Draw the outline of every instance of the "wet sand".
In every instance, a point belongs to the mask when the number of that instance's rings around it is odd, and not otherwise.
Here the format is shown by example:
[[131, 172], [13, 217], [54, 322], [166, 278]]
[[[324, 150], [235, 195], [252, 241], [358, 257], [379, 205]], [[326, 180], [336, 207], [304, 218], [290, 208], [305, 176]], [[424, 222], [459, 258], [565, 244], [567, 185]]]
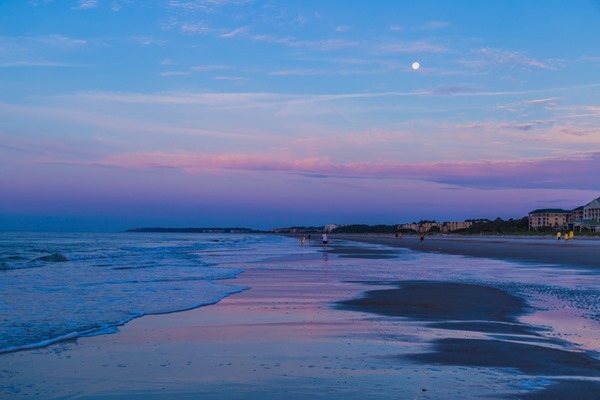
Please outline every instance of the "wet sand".
[[422, 243], [417, 235], [405, 235], [400, 239], [396, 239], [394, 235], [358, 235], [342, 234], [340, 235], [332, 235], [332, 240], [339, 239], [353, 240], [368, 243], [380, 244], [398, 248], [406, 248], [422, 252], [429, 252], [489, 258], [522, 262], [566, 266], [573, 266], [589, 268], [600, 268], [600, 240], [577, 237], [573, 240], [567, 241], [550, 238], [522, 237], [487, 237], [450, 235], [446, 236], [438, 235], [427, 236]]
[[[389, 316], [398, 316], [411, 320], [436, 322], [428, 326], [440, 329], [477, 331], [493, 334], [484, 339], [456, 338], [434, 339], [432, 349], [428, 352], [402, 355], [398, 357], [432, 365], [451, 365], [477, 367], [511, 368], [526, 374], [583, 377], [600, 377], [600, 360], [591, 354], [560, 349], [551, 345], [561, 343], [543, 336], [542, 329], [519, 323], [518, 317], [527, 313], [527, 304], [520, 298], [498, 289], [485, 286], [458, 283], [427, 281], [406, 281], [397, 283], [397, 288], [368, 291], [361, 298], [338, 302], [340, 308], [360, 311]], [[600, 381], [594, 385], [584, 382], [589, 391], [589, 397], [562, 397], [567, 398], [593, 398], [600, 393]], [[562, 383], [575, 389], [580, 381], [567, 381]], [[552, 390], [558, 390], [559, 383]]]
[[[498, 288], [470, 283], [427, 280], [392, 281], [367, 279], [359, 272], [349, 273], [339, 267], [344, 259], [362, 265], [393, 260], [393, 251], [385, 248], [366, 248], [346, 243], [336, 246], [336, 237], [318, 259], [294, 260], [287, 269], [251, 267], [231, 283], [252, 288], [211, 306], [173, 314], [141, 317], [122, 327], [119, 333], [79, 339], [33, 350], [0, 355], [0, 398], [81, 399], [250, 399], [256, 398], [323, 399], [383, 398], [396, 399], [472, 399], [487, 398], [510, 399], [600, 399], [600, 364], [598, 355], [575, 348], [562, 339], [547, 334], [546, 328], [522, 323], [520, 317], [531, 311], [525, 299]], [[292, 268], [313, 262], [318, 267], [306, 270]], [[386, 243], [395, 239], [379, 238], [374, 243]]]

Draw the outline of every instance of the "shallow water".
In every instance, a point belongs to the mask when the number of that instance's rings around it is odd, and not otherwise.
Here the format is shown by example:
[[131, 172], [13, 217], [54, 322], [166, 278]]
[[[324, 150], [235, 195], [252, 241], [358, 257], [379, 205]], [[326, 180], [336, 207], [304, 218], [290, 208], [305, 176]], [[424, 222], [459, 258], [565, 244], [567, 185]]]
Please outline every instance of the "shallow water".
[[[359, 394], [363, 397], [399, 395], [393, 398], [479, 398], [510, 393], [515, 397], [541, 389], [561, 379], [560, 371], [544, 370], [542, 374], [524, 372], [508, 361], [479, 365], [460, 365], [460, 356], [448, 362], [442, 357], [449, 347], [464, 340], [491, 350], [503, 347], [538, 352], [536, 345], [561, 352], [598, 354], [600, 325], [598, 318], [600, 276], [592, 271], [429, 253], [335, 240], [326, 249], [314, 241], [301, 246], [299, 238], [258, 235], [138, 234], [64, 234], [1, 238], [3, 270], [0, 274], [2, 313], [14, 316], [15, 327], [38, 327], [38, 333], [47, 333], [57, 317], [72, 332], [81, 332], [75, 323], [106, 321], [88, 334], [98, 333], [140, 314], [175, 311], [213, 302], [242, 289], [235, 278], [243, 271], [260, 271], [286, 285], [285, 270], [294, 270], [300, 289], [285, 295], [285, 285], [273, 288], [284, 294], [279, 304], [264, 308], [287, 321], [297, 321], [298, 327], [288, 334], [271, 337], [283, 343], [264, 340], [274, 328], [237, 316], [231, 332], [218, 330], [218, 340], [201, 342], [164, 355], [175, 364], [178, 357], [181, 365], [172, 368], [167, 362], [156, 367], [147, 363], [145, 350], [152, 351], [155, 342], [137, 343], [129, 350], [142, 353], [121, 366], [119, 355], [104, 354], [101, 346], [87, 346], [102, 367], [91, 365], [86, 376], [87, 357], [71, 359], [69, 349], [77, 346], [71, 342], [43, 349], [33, 356], [55, 358], [72, 367], [82, 383], [61, 372], [49, 378], [44, 371], [39, 372], [37, 388], [46, 388], [49, 393], [70, 393], [69, 385], [81, 385], [84, 391], [103, 379], [118, 377], [123, 386], [111, 389], [127, 391], [132, 381], [147, 373], [143, 390], [158, 394], [165, 384], [175, 392], [202, 393], [219, 397], [230, 384], [241, 398], [278, 393], [292, 393], [291, 397], [342, 398]], [[514, 326], [503, 333], [482, 321], [448, 321], [451, 327], [400, 318], [382, 318], [363, 312], [349, 316], [333, 306], [346, 286], [373, 291], [399, 281], [458, 282], [498, 288], [524, 299], [531, 306], [527, 314], [519, 317], [519, 324], [534, 325], [541, 329], [517, 335]], [[0, 394], [28, 396], [27, 363], [20, 371], [14, 364], [23, 353], [1, 354], [0, 376], [7, 381]], [[256, 344], [248, 345], [252, 338], [236, 339], [241, 323], [257, 327]], [[331, 299], [331, 309], [316, 300], [314, 290], [302, 291], [303, 285], [318, 285], [321, 297]], [[69, 261], [50, 263], [30, 260], [57, 253], [65, 255]], [[28, 243], [8, 252], [6, 243]], [[595, 381], [591, 376], [572, 376], [568, 379]], [[8, 303], [31, 308], [19, 312]], [[101, 337], [86, 339], [90, 343], [104, 343]], [[149, 323], [153, 318], [144, 318], [131, 325]], [[232, 335], [232, 342], [221, 342], [226, 333]], [[8, 286], [9, 282], [19, 282], [20, 290]], [[177, 338], [170, 338], [169, 345], [177, 348]], [[321, 316], [320, 324], [305, 324]], [[42, 300], [26, 304], [33, 295]], [[332, 320], [343, 325], [334, 329]], [[48, 379], [57, 386], [43, 384]], [[195, 359], [205, 360], [196, 367]]]
[[143, 233], [27, 233], [2, 232], [0, 236], [0, 339], [0, 353], [44, 345], [63, 339], [109, 332], [133, 318], [148, 314], [168, 313], [214, 303], [229, 295], [245, 289], [225, 280], [234, 278], [243, 271], [234, 265], [292, 251], [285, 238], [271, 235], [238, 235]]

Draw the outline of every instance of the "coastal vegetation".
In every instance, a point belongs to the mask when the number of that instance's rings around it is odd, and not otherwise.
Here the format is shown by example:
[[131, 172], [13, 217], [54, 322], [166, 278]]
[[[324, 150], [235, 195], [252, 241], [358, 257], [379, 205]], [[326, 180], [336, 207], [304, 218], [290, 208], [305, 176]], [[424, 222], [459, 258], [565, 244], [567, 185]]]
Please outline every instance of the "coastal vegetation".
[[[528, 217], [516, 219], [510, 218], [506, 220], [499, 217], [493, 220], [487, 219], [469, 219], [465, 221], [473, 224], [468, 228], [445, 232], [439, 226], [435, 220], [422, 220], [411, 224], [417, 226], [432, 226], [426, 233], [431, 234], [440, 234], [445, 233], [465, 235], [512, 235], [535, 236], [554, 234], [556, 230], [551, 227], [529, 230]], [[158, 227], [136, 228], [128, 229], [127, 232], [160, 232], [187, 233], [254, 233], [299, 234], [316, 234], [325, 230], [325, 226], [292, 226], [265, 231], [248, 228], [178, 228]], [[416, 234], [418, 230], [401, 228], [396, 224], [391, 225], [381, 224], [373, 225], [363, 224], [349, 224], [345, 225], [336, 225], [332, 232], [338, 234]], [[600, 236], [600, 234], [584, 230], [578, 234], [588, 236]]]
[[[505, 221], [501, 218], [497, 218], [493, 220], [487, 219], [471, 219], [466, 221], [474, 223], [469, 228], [452, 231], [452, 233], [467, 234], [524, 234], [531, 233], [528, 229], [528, 218], [524, 217], [520, 219], [515, 219], [511, 218]], [[376, 225], [353, 224], [339, 226], [333, 231], [336, 233], [350, 233], [381, 234], [394, 234], [398, 232], [407, 233], [416, 233], [417, 231], [413, 229], [399, 229], [397, 225]], [[417, 222], [412, 222], [411, 225], [418, 226], [425, 226], [439, 223], [434, 220], [422, 220]], [[431, 234], [443, 233], [439, 226], [433, 225], [427, 232]]]
[[529, 224], [528, 217], [524, 217], [519, 219], [515, 219], [511, 218], [506, 221], [499, 217], [493, 220], [486, 219], [466, 220], [474, 223], [468, 228], [459, 230], [455, 233], [474, 234], [520, 234], [531, 233], [529, 230]]
[[148, 232], [161, 233], [165, 232], [186, 233], [261, 233], [264, 231], [260, 231], [247, 228], [190, 228], [192, 227], [184, 228], [178, 228], [156, 227], [148, 227], [146, 228], [132, 228], [127, 230], [127, 232]]

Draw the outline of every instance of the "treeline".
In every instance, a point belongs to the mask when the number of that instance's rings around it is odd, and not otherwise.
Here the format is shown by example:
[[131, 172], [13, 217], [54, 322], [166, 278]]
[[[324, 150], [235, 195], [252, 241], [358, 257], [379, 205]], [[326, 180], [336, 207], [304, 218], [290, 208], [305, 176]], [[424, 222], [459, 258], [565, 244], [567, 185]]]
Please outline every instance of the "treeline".
[[[526, 233], [529, 231], [529, 224], [528, 217], [524, 217], [520, 219], [515, 219], [511, 218], [507, 220], [498, 217], [494, 220], [484, 219], [478, 219], [466, 220], [474, 223], [470, 228], [448, 232], [448, 233], [469, 234], [503, 234]], [[349, 225], [339, 226], [332, 232], [337, 233], [359, 233], [382, 234], [394, 234], [400, 231], [404, 233], [415, 233], [415, 230], [405, 229], [398, 230], [398, 225], [377, 225], [353, 224]], [[429, 233], [441, 233], [440, 227], [434, 226], [429, 231]], [[413, 224], [419, 225], [427, 223], [438, 223], [435, 221], [423, 220]]]
[[351, 225], [347, 225], [339, 226], [332, 232], [337, 233], [364, 233], [389, 234], [397, 232], [397, 225], [376, 225], [356, 224]]
[[528, 217], [524, 217], [520, 219], [515, 219], [511, 218], [507, 220], [503, 220], [502, 218], [497, 218], [494, 220], [483, 219], [473, 220], [466, 220], [473, 222], [472, 226], [466, 229], [454, 231], [456, 233], [473, 234], [486, 233], [496, 234], [519, 233], [524, 233], [529, 231], [529, 224]]
[[261, 233], [263, 232], [247, 228], [176, 228], [154, 227], [150, 227], [148, 228], [136, 228], [128, 229], [127, 232], [142, 232], [146, 233], [149, 232], [160, 233], [164, 232], [173, 233]]

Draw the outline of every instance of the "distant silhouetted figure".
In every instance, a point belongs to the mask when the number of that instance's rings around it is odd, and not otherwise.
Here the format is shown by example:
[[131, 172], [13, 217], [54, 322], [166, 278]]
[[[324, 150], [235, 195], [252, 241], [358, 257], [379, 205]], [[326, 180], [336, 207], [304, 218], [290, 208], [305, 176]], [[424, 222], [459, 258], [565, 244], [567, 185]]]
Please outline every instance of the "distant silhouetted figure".
[[420, 235], [420, 241], [423, 242], [425, 237], [425, 233], [423, 232], [421, 232]]
[[322, 236], [323, 246], [327, 246], [328, 242], [328, 238], [327, 233], [323, 233]]

